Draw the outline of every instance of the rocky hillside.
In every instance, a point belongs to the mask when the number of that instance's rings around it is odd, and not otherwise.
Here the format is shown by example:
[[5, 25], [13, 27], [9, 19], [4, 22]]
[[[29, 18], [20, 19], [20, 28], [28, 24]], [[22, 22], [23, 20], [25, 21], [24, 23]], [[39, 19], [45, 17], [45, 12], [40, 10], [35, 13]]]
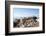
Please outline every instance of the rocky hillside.
[[39, 21], [36, 20], [39, 18], [35, 17], [29, 17], [27, 18], [25, 17], [22, 19], [23, 18], [19, 19], [15, 19], [14, 23], [14, 27], [38, 27], [39, 25]]

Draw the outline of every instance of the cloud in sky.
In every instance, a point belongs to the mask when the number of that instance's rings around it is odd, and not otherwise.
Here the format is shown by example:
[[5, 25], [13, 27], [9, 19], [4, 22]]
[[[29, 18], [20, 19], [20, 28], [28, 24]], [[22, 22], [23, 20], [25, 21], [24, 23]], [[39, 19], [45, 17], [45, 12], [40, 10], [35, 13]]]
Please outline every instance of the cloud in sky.
[[39, 9], [27, 8], [14, 8], [13, 11], [14, 18], [23, 17], [35, 16], [39, 16]]

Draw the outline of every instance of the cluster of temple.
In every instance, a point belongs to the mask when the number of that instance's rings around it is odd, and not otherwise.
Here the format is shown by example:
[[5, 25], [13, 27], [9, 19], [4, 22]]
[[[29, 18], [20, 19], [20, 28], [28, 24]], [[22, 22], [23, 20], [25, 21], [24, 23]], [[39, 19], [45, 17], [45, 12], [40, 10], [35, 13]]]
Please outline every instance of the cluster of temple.
[[14, 27], [38, 27], [39, 25], [39, 21], [36, 20], [39, 18], [35, 17], [27, 17], [29, 18], [24, 17], [26, 18], [21, 19], [23, 18], [19, 19], [15, 19], [14, 23]]

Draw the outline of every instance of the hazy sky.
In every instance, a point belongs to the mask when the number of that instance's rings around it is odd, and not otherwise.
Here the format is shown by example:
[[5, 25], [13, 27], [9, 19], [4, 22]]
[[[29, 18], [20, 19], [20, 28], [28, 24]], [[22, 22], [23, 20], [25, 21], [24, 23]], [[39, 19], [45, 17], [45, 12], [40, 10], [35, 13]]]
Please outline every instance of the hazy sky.
[[25, 17], [35, 16], [39, 16], [39, 9], [35, 9], [29, 8], [14, 8], [13, 10], [14, 14], [13, 12], [14, 18]]

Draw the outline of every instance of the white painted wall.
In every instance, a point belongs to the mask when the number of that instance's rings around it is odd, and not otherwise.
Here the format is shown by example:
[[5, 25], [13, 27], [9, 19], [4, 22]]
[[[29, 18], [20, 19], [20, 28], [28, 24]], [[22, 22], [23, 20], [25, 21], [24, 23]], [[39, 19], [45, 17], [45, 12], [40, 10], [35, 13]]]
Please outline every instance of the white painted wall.
[[[4, 34], [5, 34], [5, 0], [0, 0], [0, 36], [5, 36]], [[46, 31], [45, 31], [45, 34], [28, 34], [28, 35], [16, 35], [16, 36], [46, 36]], [[31, 2], [32, 1], [32, 2], [45, 2], [46, 0], [16, 0], [16, 1], [28, 1], [28, 2]], [[46, 15], [46, 12], [45, 12], [45, 15]], [[46, 27], [46, 24], [45, 27]], [[46, 18], [46, 17], [45, 17]], [[46, 20], [46, 19], [45, 20]]]

